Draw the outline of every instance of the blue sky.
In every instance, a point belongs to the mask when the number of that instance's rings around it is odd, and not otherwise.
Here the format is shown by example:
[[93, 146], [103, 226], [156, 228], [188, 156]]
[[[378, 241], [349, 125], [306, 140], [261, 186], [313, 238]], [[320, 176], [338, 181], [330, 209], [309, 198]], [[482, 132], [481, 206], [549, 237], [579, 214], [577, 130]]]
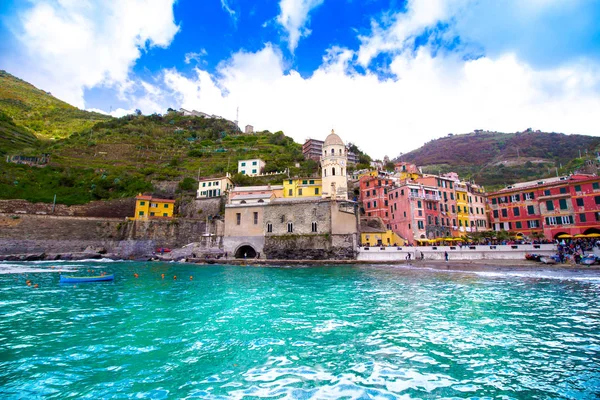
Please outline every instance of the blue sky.
[[600, 19], [600, 0], [400, 0], [396, 1], [318, 0], [243, 1], [239, 0], [53, 0], [7, 1], [0, 3], [0, 67], [78, 107], [122, 115], [140, 108], [144, 113], [163, 112], [169, 107], [191, 108], [234, 119], [239, 106], [240, 125], [251, 124], [257, 129], [282, 130], [299, 142], [309, 137], [323, 138], [333, 127], [346, 141], [352, 141], [376, 157], [395, 156], [448, 133], [465, 133], [477, 128], [510, 132], [530, 128], [569, 133], [600, 134]]

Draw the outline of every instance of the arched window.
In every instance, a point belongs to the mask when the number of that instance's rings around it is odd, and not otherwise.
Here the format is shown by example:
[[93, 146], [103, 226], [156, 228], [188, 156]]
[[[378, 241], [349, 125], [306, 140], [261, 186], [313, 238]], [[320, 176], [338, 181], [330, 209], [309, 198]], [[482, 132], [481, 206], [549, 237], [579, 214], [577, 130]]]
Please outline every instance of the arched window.
[[288, 222], [287, 229], [288, 227], [288, 233], [293, 233], [293, 224], [292, 222]]
[[332, 167], [332, 176], [333, 176], [337, 175], [335, 173], [335, 169], [336, 168]]
[[339, 154], [342, 155], [342, 149], [339, 149]]
[[331, 149], [331, 154], [334, 155], [334, 149]]
[[323, 169], [324, 173], [325, 178], [327, 175], [327, 169], [325, 169], [327, 168]]

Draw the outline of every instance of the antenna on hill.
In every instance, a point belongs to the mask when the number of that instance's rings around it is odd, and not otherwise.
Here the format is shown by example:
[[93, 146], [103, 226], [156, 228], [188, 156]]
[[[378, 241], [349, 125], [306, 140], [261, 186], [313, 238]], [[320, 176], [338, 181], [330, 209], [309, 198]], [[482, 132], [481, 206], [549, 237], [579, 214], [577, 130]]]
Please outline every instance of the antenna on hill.
[[239, 129], [239, 105], [236, 110], [236, 117], [235, 124]]

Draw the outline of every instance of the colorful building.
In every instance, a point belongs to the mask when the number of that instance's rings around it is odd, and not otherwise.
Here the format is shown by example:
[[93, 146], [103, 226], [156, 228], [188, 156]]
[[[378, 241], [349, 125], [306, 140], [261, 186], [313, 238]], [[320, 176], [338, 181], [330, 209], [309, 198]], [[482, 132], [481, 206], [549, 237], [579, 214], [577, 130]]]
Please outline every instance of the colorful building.
[[138, 220], [143, 220], [157, 218], [172, 218], [173, 216], [175, 200], [167, 199], [154, 198], [151, 196], [147, 196], [139, 194], [136, 198], [135, 216], [131, 219]]
[[499, 191], [489, 194], [488, 198], [491, 226], [496, 231], [504, 230], [529, 236], [536, 233], [542, 233], [548, 239], [555, 239], [564, 234], [568, 235], [600, 233], [600, 176], [579, 174], [519, 183], [511, 185]]
[[320, 197], [322, 193], [322, 178], [295, 178], [293, 179], [288, 179], [283, 181], [283, 197], [286, 198], [311, 197]]
[[425, 175], [417, 180], [420, 183], [437, 188], [440, 196], [439, 211], [439, 224], [445, 231], [449, 229], [452, 236], [461, 236], [458, 226], [457, 206], [454, 187], [455, 183], [455, 177], [427, 175]]
[[363, 246], [405, 246], [405, 240], [391, 230], [387, 229], [383, 221], [379, 218], [362, 218], [360, 222], [361, 244]]
[[438, 189], [433, 186], [429, 186], [417, 183], [403, 182], [400, 186], [389, 191], [388, 196], [389, 207], [391, 218], [389, 223], [392, 230], [412, 244], [417, 244], [417, 241], [449, 236], [450, 232], [448, 228], [441, 225], [440, 208], [441, 200]]
[[455, 182], [455, 192], [457, 215], [458, 225], [458, 229], [461, 234], [463, 234], [470, 231], [469, 207], [468, 196], [469, 193], [465, 182]]
[[469, 213], [469, 227], [471, 232], [476, 232], [487, 231], [490, 229], [488, 220], [489, 214], [487, 207], [487, 194], [483, 187], [471, 182], [467, 182], [466, 185], [468, 193]]
[[378, 217], [382, 219], [386, 227], [389, 228], [389, 223], [390, 217], [388, 203], [389, 205], [388, 191], [392, 189], [394, 185], [392, 180], [388, 178], [380, 176], [365, 175], [359, 179], [359, 199], [363, 206], [366, 217]]
[[225, 177], [215, 178], [207, 178], [199, 180], [199, 187], [197, 191], [197, 198], [208, 198], [219, 197], [228, 193], [233, 187], [233, 183], [228, 172]]
[[394, 168], [396, 175], [400, 180], [400, 181], [411, 180], [415, 181], [422, 176], [422, 174], [415, 164], [404, 162], [396, 163]]

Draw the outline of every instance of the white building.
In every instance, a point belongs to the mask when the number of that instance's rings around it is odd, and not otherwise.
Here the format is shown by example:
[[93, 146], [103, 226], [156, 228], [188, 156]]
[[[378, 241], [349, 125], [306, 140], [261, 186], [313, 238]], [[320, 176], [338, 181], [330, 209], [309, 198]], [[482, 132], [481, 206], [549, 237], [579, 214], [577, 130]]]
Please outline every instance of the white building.
[[233, 187], [233, 183], [230, 178], [230, 175], [227, 173], [226, 177], [214, 178], [207, 178], [199, 180], [199, 188], [197, 192], [197, 198], [208, 198], [219, 197], [225, 194], [230, 191]]
[[263, 160], [259, 159], [251, 159], [247, 160], [242, 160], [238, 161], [238, 173], [249, 176], [254, 176], [262, 174], [266, 164]]
[[347, 150], [341, 138], [333, 131], [328, 135], [324, 142], [323, 151], [321, 158], [322, 174], [322, 197], [326, 198], [347, 200], [347, 167], [348, 163], [347, 156]]
[[254, 133], [254, 129], [252, 125], [246, 125], [245, 128], [245, 132], [246, 134], [250, 134]]

